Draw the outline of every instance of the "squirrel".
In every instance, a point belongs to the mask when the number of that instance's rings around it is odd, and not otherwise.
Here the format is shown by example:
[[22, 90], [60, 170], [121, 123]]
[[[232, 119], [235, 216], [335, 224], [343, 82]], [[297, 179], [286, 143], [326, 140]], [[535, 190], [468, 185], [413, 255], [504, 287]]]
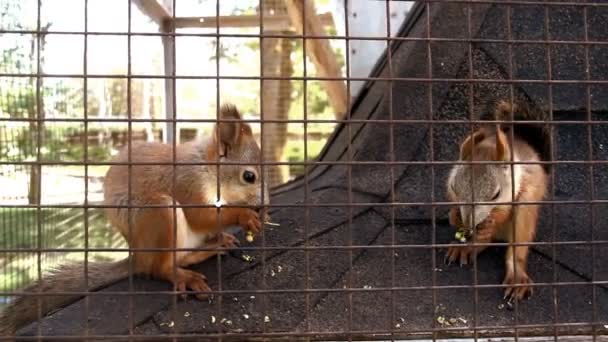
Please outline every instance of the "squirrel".
[[[126, 147], [112, 159], [114, 163], [107, 172], [104, 184], [104, 205], [109, 222], [120, 231], [131, 249], [143, 249], [166, 248], [166, 251], [133, 251], [130, 258], [113, 263], [93, 263], [88, 266], [88, 290], [98, 289], [128, 276], [131, 262], [133, 273], [170, 281], [182, 295], [188, 288], [196, 292], [196, 298], [203, 300], [210, 289], [203, 274], [184, 268], [190, 265], [199, 263], [221, 252], [219, 251], [172, 251], [172, 249], [233, 247], [240, 243], [232, 234], [222, 231], [231, 226], [240, 226], [249, 232], [258, 233], [261, 228], [260, 214], [255, 210], [269, 203], [268, 186], [262, 187], [261, 168], [262, 154], [249, 125], [242, 121], [240, 113], [235, 106], [226, 103], [220, 110], [221, 121], [216, 124], [211, 137], [176, 145], [175, 160], [177, 165], [173, 165], [173, 145], [151, 142], [131, 143], [131, 162], [137, 164], [128, 166], [128, 151]], [[30, 296], [24, 295], [11, 302], [0, 315], [0, 335], [9, 335], [38, 318], [38, 307], [43, 315], [69, 304], [83, 296]], [[74, 264], [64, 266], [24, 289], [24, 293], [44, 293], [85, 291], [84, 264]], [[264, 220], [269, 220], [268, 215], [264, 213]], [[129, 177], [131, 181], [129, 195]]]
[[[449, 224], [459, 228], [455, 236], [463, 242], [467, 242], [460, 229], [468, 232], [474, 243], [489, 243], [495, 240], [513, 243], [528, 243], [533, 242], [536, 232], [540, 206], [536, 204], [507, 204], [503, 202], [538, 202], [544, 199], [547, 191], [548, 169], [539, 163], [550, 149], [549, 132], [545, 124], [526, 124], [516, 120], [542, 120], [546, 118], [544, 113], [532, 110], [525, 104], [502, 100], [493, 103], [495, 121], [508, 120], [517, 121], [509, 128], [500, 123], [495, 126], [486, 124], [479, 127], [466, 137], [460, 146], [459, 161], [492, 161], [505, 163], [458, 165], [453, 166], [447, 180], [447, 194], [450, 202], [484, 202], [488, 204], [460, 205], [449, 210]], [[504, 297], [510, 303], [514, 300], [520, 301], [532, 295], [532, 280], [527, 272], [527, 263], [529, 246], [508, 246], [505, 260]], [[466, 243], [449, 246], [446, 255], [446, 264], [459, 261], [461, 265], [468, 264], [471, 258], [483, 251], [487, 246], [475, 246]], [[527, 140], [526, 136], [536, 137], [534, 141]], [[512, 164], [512, 162], [530, 162], [522, 164]]]

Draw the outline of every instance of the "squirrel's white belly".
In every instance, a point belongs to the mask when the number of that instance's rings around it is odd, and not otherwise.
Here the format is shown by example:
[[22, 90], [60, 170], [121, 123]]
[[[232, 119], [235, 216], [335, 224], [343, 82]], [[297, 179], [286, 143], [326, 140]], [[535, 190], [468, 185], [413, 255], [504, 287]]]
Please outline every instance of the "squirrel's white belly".
[[[192, 231], [192, 230], [186, 218], [182, 208], [176, 208], [176, 220], [177, 236], [176, 247], [185, 249], [186, 248], [192, 249], [197, 248], [203, 246], [207, 236], [207, 234]], [[191, 253], [194, 251], [180, 251], [176, 253], [176, 258], [178, 262], [186, 255]], [[179, 206], [179, 203], [176, 202], [176, 205]]]

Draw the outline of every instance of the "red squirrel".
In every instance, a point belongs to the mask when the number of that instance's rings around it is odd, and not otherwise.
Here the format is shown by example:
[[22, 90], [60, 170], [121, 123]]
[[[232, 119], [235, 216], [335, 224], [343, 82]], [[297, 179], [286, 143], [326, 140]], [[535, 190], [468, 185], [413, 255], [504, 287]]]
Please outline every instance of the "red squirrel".
[[[451, 209], [449, 215], [450, 225], [473, 232], [472, 240], [477, 243], [487, 243], [496, 240], [518, 243], [529, 243], [534, 241], [540, 208], [539, 204], [506, 204], [500, 202], [538, 202], [544, 199], [547, 188], [548, 177], [546, 171], [540, 163], [539, 152], [524, 139], [517, 135], [511, 140], [504, 128], [498, 126], [494, 128], [482, 127], [465, 138], [460, 147], [459, 161], [489, 161], [504, 162], [504, 164], [485, 164], [455, 165], [452, 169], [447, 182], [447, 190], [449, 199], [454, 202], [488, 202], [487, 204], [463, 205]], [[504, 296], [510, 300], [520, 300], [532, 294], [531, 279], [527, 272], [527, 261], [530, 246], [508, 246], [505, 260], [506, 270], [504, 282], [506, 286]], [[484, 250], [486, 246], [473, 246], [467, 243], [449, 247], [445, 259], [449, 263], [456, 261], [466, 265], [470, 258]], [[502, 101], [496, 105], [494, 114], [497, 120], [505, 120], [512, 112], [515, 118], [530, 119], [531, 115], [525, 107]], [[508, 164], [513, 161], [530, 163], [524, 164]], [[458, 231], [457, 238], [462, 236]]]
[[[236, 224], [249, 232], [258, 233], [263, 225], [256, 209], [269, 203], [268, 186], [262, 186], [261, 151], [248, 124], [242, 121], [239, 111], [232, 105], [223, 105], [220, 111], [220, 121], [215, 125], [212, 135], [202, 140], [176, 145], [174, 166], [173, 145], [151, 142], [131, 143], [131, 163], [148, 163], [128, 166], [129, 155], [127, 147], [112, 159], [113, 165], [108, 169], [104, 183], [104, 204], [109, 221], [124, 237], [133, 251], [131, 260], [127, 259], [113, 263], [91, 263], [88, 268], [88, 290], [101, 287], [128, 276], [130, 260], [134, 273], [172, 282], [178, 291], [195, 290], [197, 299], [203, 299], [210, 289], [203, 274], [184, 268], [217, 255], [219, 251], [173, 251], [171, 249], [233, 247], [238, 242], [234, 236], [222, 230]], [[24, 296], [17, 297], [0, 315], [0, 334], [9, 335], [21, 327], [37, 319], [39, 303], [44, 315], [75, 300], [80, 296]], [[83, 263], [64, 266], [24, 289], [23, 293], [85, 291]], [[137, 249], [168, 249], [165, 251], [137, 251]]]

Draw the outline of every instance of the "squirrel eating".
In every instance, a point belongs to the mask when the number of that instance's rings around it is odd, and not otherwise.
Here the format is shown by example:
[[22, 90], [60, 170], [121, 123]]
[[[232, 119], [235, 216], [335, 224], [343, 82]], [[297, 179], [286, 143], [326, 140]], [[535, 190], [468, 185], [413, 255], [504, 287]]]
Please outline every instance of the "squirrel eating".
[[[446, 263], [459, 261], [461, 265], [468, 264], [471, 258], [483, 251], [488, 246], [482, 245], [473, 246], [469, 242], [484, 244], [497, 240], [513, 243], [532, 243], [536, 233], [540, 206], [536, 204], [521, 204], [516, 202], [538, 202], [544, 200], [548, 179], [547, 170], [540, 164], [541, 156], [546, 150], [543, 146], [537, 147], [520, 132], [532, 132], [532, 125], [517, 121], [510, 132], [507, 127], [484, 125], [465, 138], [460, 147], [459, 160], [478, 163], [455, 165], [450, 172], [447, 182], [447, 193], [451, 202], [476, 202], [451, 208], [449, 215], [450, 225], [458, 228], [455, 238], [463, 243], [450, 247], [446, 254]], [[510, 301], [523, 299], [532, 293], [532, 281], [527, 272], [527, 262], [530, 245], [523, 246], [508, 246], [505, 261], [506, 269], [504, 283], [506, 287], [504, 295]], [[542, 113], [531, 112], [527, 106], [500, 100], [495, 106], [494, 111], [495, 120], [508, 120], [513, 113], [514, 120], [543, 120]], [[546, 128], [536, 127], [541, 130], [535, 133], [536, 140], [547, 136]], [[526, 127], [518, 132], [518, 124]]]
[[[25, 294], [32, 293], [80, 292], [97, 289], [127, 277], [131, 268], [133, 273], [170, 281], [176, 290], [183, 293], [188, 289], [195, 291], [197, 299], [204, 299], [209, 288], [204, 275], [185, 268], [224, 252], [213, 248], [232, 248], [239, 242], [235, 237], [224, 230], [231, 226], [240, 226], [250, 235], [258, 233], [262, 226], [260, 215], [266, 221], [267, 215], [256, 210], [269, 204], [268, 186], [262, 181], [262, 151], [255, 140], [250, 126], [242, 120], [241, 115], [234, 105], [223, 105], [220, 110], [220, 120], [209, 137], [176, 145], [153, 142], [135, 142], [131, 144], [130, 159], [127, 147], [114, 157], [104, 180], [104, 205], [109, 222], [124, 236], [132, 252], [131, 257], [117, 262], [89, 263], [86, 287], [83, 262], [63, 266], [22, 290]], [[9, 335], [38, 318], [38, 306], [43, 316], [78, 299], [78, 295], [23, 296], [16, 297], [0, 315], [0, 334]], [[195, 250], [202, 247], [207, 250]]]

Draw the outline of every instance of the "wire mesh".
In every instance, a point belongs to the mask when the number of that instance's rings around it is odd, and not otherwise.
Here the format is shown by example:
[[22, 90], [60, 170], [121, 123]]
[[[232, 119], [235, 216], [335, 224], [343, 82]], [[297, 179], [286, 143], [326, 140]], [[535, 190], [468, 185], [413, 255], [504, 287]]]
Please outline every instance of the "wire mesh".
[[[192, 340], [291, 339], [314, 340], [487, 339], [603, 341], [608, 330], [608, 269], [603, 264], [608, 248], [605, 221], [608, 198], [607, 62], [608, 4], [601, 1], [524, 1], [432, 0], [412, 2], [404, 17], [404, 1], [251, 1], [248, 7], [237, 1], [137, 0], [106, 2], [112, 9], [100, 13], [99, 0], [70, 0], [78, 19], [58, 24], [47, 19], [61, 3], [52, 0], [0, 1], [2, 63], [0, 67], [0, 201], [2, 291], [1, 340]], [[484, 219], [471, 225], [475, 240], [457, 243], [452, 211], [463, 214], [470, 205], [472, 218], [487, 209]], [[452, 198], [456, 173], [469, 171], [471, 198]], [[507, 117], [494, 117], [497, 100], [530, 106], [533, 110], [523, 119], [511, 106]], [[466, 157], [467, 137], [480, 149], [492, 145], [490, 159]], [[502, 298], [505, 290], [529, 289], [533, 296], [521, 301]], [[443, 261], [457, 247], [459, 257], [476, 249], [460, 268]], [[65, 63], [52, 64], [46, 52], [63, 43]], [[209, 61], [182, 53], [200, 45], [211, 47]], [[290, 133], [296, 137], [297, 157], [285, 157]], [[516, 137], [516, 126], [537, 128], [536, 136]], [[229, 46], [253, 46], [254, 53], [230, 54]], [[120, 61], [123, 69], [108, 71], [99, 66], [111, 60]], [[257, 224], [264, 228], [252, 239], [244, 232]], [[497, 229], [488, 240], [477, 240], [483, 229]], [[502, 213], [509, 215], [504, 226], [489, 222]], [[232, 102], [240, 112], [238, 116], [220, 105]], [[521, 139], [536, 149], [539, 160], [529, 154]], [[336, 6], [330, 17], [314, 7]], [[285, 168], [298, 174], [292, 179], [281, 178]], [[365, 55], [380, 46], [372, 65]], [[101, 25], [115, 14], [116, 26]], [[244, 90], [256, 93], [252, 101], [241, 94]], [[475, 133], [490, 140], [476, 145]], [[538, 225], [531, 211], [540, 210]], [[487, 196], [498, 187], [498, 197]], [[254, 116], [241, 108], [253, 107]]]

